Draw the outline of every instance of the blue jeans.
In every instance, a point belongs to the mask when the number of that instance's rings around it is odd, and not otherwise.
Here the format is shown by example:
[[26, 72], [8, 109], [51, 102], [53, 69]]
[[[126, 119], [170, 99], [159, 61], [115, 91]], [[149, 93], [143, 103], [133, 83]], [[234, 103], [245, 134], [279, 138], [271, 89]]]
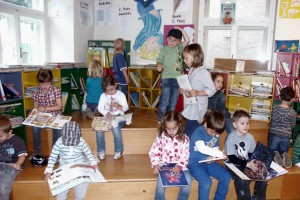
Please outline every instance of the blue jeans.
[[[33, 140], [34, 152], [37, 153], [41, 153], [41, 129], [43, 128], [36, 127], [32, 127]], [[60, 138], [62, 136], [61, 133], [61, 129], [52, 129], [52, 148], [53, 146], [59, 137]]]
[[[184, 170], [186, 171], [183, 171], [185, 175], [187, 181], [189, 185], [190, 186], [184, 186], [180, 187], [180, 191], [179, 191], [177, 199], [180, 200], [188, 200], [189, 198], [190, 190], [192, 179], [192, 177], [188, 170]], [[158, 176], [157, 183], [155, 197], [154, 199], [157, 200], [165, 200], [165, 187], [163, 187], [161, 181], [159, 177]]]
[[[84, 200], [84, 199], [86, 195], [89, 183], [82, 183], [74, 187], [75, 199], [76, 200]], [[63, 192], [58, 194], [56, 197], [56, 200], [66, 200], [69, 192], [69, 190], [67, 190]]]
[[281, 154], [285, 153], [283, 152], [288, 152], [290, 141], [290, 139], [286, 137], [281, 136], [269, 133], [268, 143], [269, 149], [273, 151], [277, 151]]
[[[123, 152], [124, 149], [122, 135], [121, 128], [123, 128], [124, 127], [126, 122], [124, 120], [123, 122], [119, 122], [118, 126], [115, 128], [111, 127], [111, 130], [113, 134], [114, 138], [114, 148], [115, 152]], [[97, 148], [97, 152], [105, 152], [105, 142], [104, 131], [97, 131], [96, 134]]]
[[186, 119], [185, 129], [185, 133], [190, 139], [195, 129], [200, 126], [199, 122], [196, 120], [192, 120]]
[[229, 118], [225, 118], [225, 129], [227, 133], [228, 134], [235, 131], [234, 126], [233, 128], [232, 120]]
[[177, 81], [176, 78], [169, 78], [165, 79], [162, 79], [161, 84], [161, 96], [159, 104], [158, 113], [158, 121], [162, 122], [164, 114], [168, 111], [174, 111], [176, 106], [179, 94], [179, 86]]
[[212, 162], [211, 164], [205, 163], [201, 163], [195, 162], [197, 163], [189, 163], [188, 166], [190, 172], [193, 177], [199, 182], [198, 187], [198, 199], [201, 200], [208, 200], [209, 196], [210, 190], [212, 183], [211, 177], [213, 177], [217, 179], [218, 180], [218, 184], [216, 194], [215, 192], [214, 200], [226, 200], [226, 198], [228, 191], [229, 185], [231, 178], [231, 176], [229, 172], [222, 166], [216, 162]]
[[128, 89], [128, 85], [122, 85], [118, 84], [117, 89], [124, 93], [127, 99]]
[[[241, 179], [241, 178], [229, 169], [230, 174], [231, 174], [234, 181], [234, 184], [237, 197], [238, 200], [251, 200], [250, 181]], [[267, 181], [255, 181], [254, 192], [253, 197], [256, 197], [256, 199], [261, 200], [265, 200], [266, 198]]]
[[12, 189], [12, 185], [14, 181], [16, 176], [18, 175], [20, 171], [16, 170], [12, 167], [8, 165], [4, 164], [0, 164], [0, 200], [9, 200], [9, 197]]
[[91, 103], [87, 102], [87, 107], [90, 108], [91, 111], [94, 112], [95, 112], [96, 108], [97, 110], [98, 104], [99, 103]]

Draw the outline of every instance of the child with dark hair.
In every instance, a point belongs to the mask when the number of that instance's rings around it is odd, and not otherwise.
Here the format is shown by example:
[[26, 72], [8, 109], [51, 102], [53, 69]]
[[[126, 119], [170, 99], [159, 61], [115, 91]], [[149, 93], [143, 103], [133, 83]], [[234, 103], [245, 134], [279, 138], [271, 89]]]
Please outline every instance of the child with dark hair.
[[[63, 125], [62, 132], [62, 137], [58, 139], [52, 149], [52, 151], [49, 159], [48, 164], [44, 172], [46, 181], [51, 177], [51, 173], [58, 157], [58, 155], [60, 159], [59, 163], [60, 167], [67, 164], [77, 164], [84, 163], [85, 159], [84, 154], [89, 161], [91, 166], [95, 169], [97, 168], [97, 161], [95, 160], [89, 147], [83, 138], [81, 132], [79, 124], [73, 121], [71, 121]], [[75, 199], [78, 200], [82, 200], [85, 198], [87, 190], [89, 183], [84, 182], [74, 187]], [[68, 194], [69, 190], [60, 193], [56, 196], [56, 200], [63, 200], [67, 199]]]
[[[233, 119], [233, 124], [235, 131], [227, 136], [225, 144], [225, 149], [228, 156], [229, 161], [243, 172], [246, 167], [255, 172], [258, 171], [258, 167], [254, 160], [248, 161], [255, 150], [256, 144], [254, 137], [249, 133], [250, 121], [250, 116], [246, 111], [242, 110], [238, 110], [233, 114], [232, 121]], [[266, 198], [267, 181], [256, 181], [255, 183], [253, 196], [251, 198], [251, 194], [249, 186], [251, 181], [241, 179], [240, 177], [230, 170], [229, 170], [231, 174], [233, 179], [237, 197], [238, 200], [249, 200], [254, 199], [261, 200], [265, 200]]]
[[284, 87], [280, 92], [279, 97], [282, 103], [274, 106], [272, 110], [272, 118], [269, 133], [268, 144], [269, 148], [275, 152], [274, 160], [278, 164], [287, 168], [291, 168], [292, 162], [288, 153], [291, 137], [292, 139], [292, 131], [295, 126], [296, 122], [296, 117], [297, 115], [295, 111], [290, 107], [293, 101], [294, 101], [295, 93], [292, 87]]
[[214, 111], [210, 111], [212, 112], [207, 112], [201, 125], [194, 132], [191, 137], [190, 144], [190, 155], [189, 159], [188, 168], [193, 177], [199, 182], [198, 187], [198, 199], [210, 199], [209, 196], [210, 190], [212, 183], [211, 177], [215, 178], [219, 181], [218, 184], [214, 199], [226, 199], [227, 194], [231, 177], [227, 170], [222, 166], [219, 163], [211, 161], [199, 163], [199, 161], [207, 160], [213, 157], [220, 157], [226, 160], [227, 156], [224, 152], [219, 150], [219, 134], [223, 134], [225, 123], [225, 119], [222, 113]]
[[[176, 77], [177, 77], [183, 74], [182, 65], [183, 67], [183, 60], [182, 58], [183, 48], [188, 45], [190, 41], [189, 37], [185, 31], [179, 27], [174, 27], [176, 28], [170, 30], [167, 36], [167, 46], [163, 47], [160, 51], [158, 56], [156, 60], [157, 62], [157, 71], [162, 73], [161, 88], [161, 96], [158, 111], [158, 121], [160, 124], [163, 119], [164, 114], [168, 111], [174, 111], [176, 106], [179, 94], [178, 90], [179, 88]], [[183, 36], [184, 40], [182, 43], [181, 41]]]
[[[158, 135], [153, 143], [151, 148], [149, 154], [151, 165], [154, 174], [158, 174], [160, 170], [161, 166], [170, 163], [176, 163], [176, 166], [171, 170], [177, 177], [182, 169], [189, 185], [180, 187], [180, 191], [178, 195], [178, 200], [188, 200], [190, 192], [190, 186], [192, 178], [187, 168], [188, 159], [189, 155], [189, 139], [184, 133], [181, 117], [180, 113], [174, 112], [167, 112], [164, 117], [164, 119], [160, 125]], [[158, 176], [155, 196], [154, 200], [161, 200], [165, 199], [165, 188], [163, 187], [159, 177]]]
[[0, 200], [8, 200], [12, 189], [12, 185], [14, 181], [16, 176], [20, 173], [20, 170], [25, 167], [23, 164], [27, 155], [26, 147], [24, 141], [20, 138], [12, 133], [12, 127], [11, 123], [9, 119], [5, 117], [0, 117], [0, 174]]
[[[117, 89], [117, 83], [115, 79], [111, 76], [105, 76], [103, 79], [102, 85], [104, 93], [100, 97], [98, 105], [98, 109], [101, 114], [109, 118], [115, 116], [119, 115], [123, 115], [129, 108], [126, 97], [125, 97], [124, 93]], [[116, 160], [122, 158], [122, 153], [124, 149], [122, 135], [121, 130], [125, 125], [126, 121], [121, 121], [117, 127], [110, 127], [114, 137], [114, 144], [115, 152], [114, 159]], [[101, 160], [105, 159], [105, 139], [103, 131], [97, 131], [96, 134], [97, 148], [99, 159]]]
[[222, 74], [218, 73], [213, 73], [212, 75], [212, 79], [214, 83], [216, 89], [216, 93], [212, 96], [208, 98], [208, 109], [218, 111], [223, 113], [225, 117], [225, 129], [227, 133], [228, 134], [234, 131], [234, 127], [233, 127], [231, 119], [231, 115], [226, 107], [226, 97], [223, 91], [224, 87], [224, 78]]
[[[35, 108], [40, 112], [45, 112], [50, 113], [55, 116], [59, 114], [61, 114], [62, 106], [61, 92], [58, 88], [52, 85], [53, 79], [53, 75], [51, 70], [49, 69], [40, 69], [37, 75], [37, 79], [39, 83], [39, 89], [33, 94], [34, 108]], [[33, 141], [34, 152], [33, 153], [29, 158], [30, 160], [33, 156], [37, 155], [41, 155], [41, 128], [37, 127], [32, 127]], [[61, 137], [60, 129], [52, 129], [52, 147], [60, 136]]]

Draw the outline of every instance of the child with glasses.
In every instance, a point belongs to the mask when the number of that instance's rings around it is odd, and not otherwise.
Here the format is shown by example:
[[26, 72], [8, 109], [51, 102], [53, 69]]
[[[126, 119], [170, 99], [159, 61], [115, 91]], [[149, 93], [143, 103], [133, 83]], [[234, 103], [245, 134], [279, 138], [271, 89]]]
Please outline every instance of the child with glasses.
[[[158, 121], [160, 124], [166, 111], [174, 111], [176, 106], [179, 94], [178, 90], [179, 88], [176, 78], [177, 77], [183, 74], [183, 60], [182, 58], [183, 48], [188, 45], [190, 41], [189, 37], [185, 31], [179, 27], [174, 27], [176, 28], [170, 30], [167, 36], [167, 43], [168, 45], [162, 48], [156, 60], [157, 62], [157, 71], [162, 72], [161, 89], [162, 87], [161, 94], [161, 99], [159, 104], [158, 113]], [[185, 39], [182, 43], [182, 36]]]
[[[103, 79], [102, 85], [104, 93], [100, 97], [98, 105], [98, 109], [100, 113], [104, 116], [111, 117], [119, 115], [123, 115], [129, 108], [126, 97], [125, 97], [124, 93], [117, 89], [117, 83], [115, 79], [111, 76], [105, 76]], [[115, 152], [114, 159], [116, 160], [122, 158], [122, 153], [124, 149], [121, 128], [123, 128], [126, 122], [122, 120], [117, 127], [110, 127], [113, 134], [114, 140], [114, 146]], [[97, 148], [99, 159], [101, 160], [105, 159], [105, 142], [104, 131], [97, 131], [96, 134]]]

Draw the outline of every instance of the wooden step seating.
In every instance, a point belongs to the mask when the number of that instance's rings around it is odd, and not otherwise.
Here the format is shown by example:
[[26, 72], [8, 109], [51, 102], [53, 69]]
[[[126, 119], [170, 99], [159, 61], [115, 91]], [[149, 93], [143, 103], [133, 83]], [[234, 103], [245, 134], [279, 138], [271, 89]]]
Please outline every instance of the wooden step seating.
[[[123, 157], [119, 160], [113, 160], [113, 138], [111, 133], [107, 133], [106, 138], [106, 143], [107, 155], [106, 159], [99, 164], [99, 168], [107, 181], [106, 183], [90, 183], [86, 198], [87, 200], [98, 199], [98, 198], [112, 200], [110, 199], [119, 200], [117, 199], [149, 200], [154, 198], [156, 183], [156, 175], [153, 174], [150, 165], [148, 154], [151, 145], [157, 133], [157, 129], [152, 127], [157, 126], [157, 121], [153, 122], [149, 121], [149, 115], [146, 115], [145, 123], [143, 126], [146, 128], [128, 126], [122, 130], [125, 150]], [[55, 199], [49, 190], [47, 184], [44, 180], [44, 167], [39, 168], [35, 168], [27, 161], [25, 170], [17, 177], [13, 186], [13, 190], [12, 194], [13, 200], [37, 199], [41, 200], [48, 199]], [[300, 170], [296, 167], [292, 167], [289, 174], [277, 178], [269, 181], [267, 193], [267, 199], [296, 199], [300, 197], [300, 191], [298, 188], [300, 177]], [[83, 116], [79, 115], [72, 118], [76, 121], [80, 118], [83, 137], [89, 145], [93, 152], [96, 153], [96, 141], [95, 134], [89, 127], [91, 121]], [[257, 140], [267, 143], [267, 126], [256, 123], [252, 124], [251, 132]], [[52, 137], [50, 131], [46, 131], [42, 134], [45, 156], [50, 150]], [[176, 199], [179, 188], [168, 188], [166, 191], [166, 199]], [[198, 183], [193, 180], [190, 199], [197, 199]], [[233, 181], [231, 181], [227, 199], [236, 199]], [[217, 186], [217, 180], [213, 180], [210, 198], [212, 199]], [[30, 134], [28, 134], [28, 149], [32, 148], [32, 141], [30, 141]], [[223, 144], [226, 134], [222, 134], [220, 138], [220, 143]], [[143, 120], [137, 113], [135, 120]], [[69, 199], [74, 199], [73, 191], [71, 191]]]

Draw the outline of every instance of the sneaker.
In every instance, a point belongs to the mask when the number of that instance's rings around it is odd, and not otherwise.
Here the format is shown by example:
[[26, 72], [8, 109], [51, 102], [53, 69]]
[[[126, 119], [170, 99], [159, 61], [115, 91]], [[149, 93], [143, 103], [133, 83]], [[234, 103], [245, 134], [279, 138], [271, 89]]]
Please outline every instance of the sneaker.
[[278, 151], [274, 151], [275, 154], [274, 159], [274, 160], [278, 165], [283, 166], [284, 162], [283, 164], [283, 160], [280, 155]]
[[90, 119], [94, 119], [94, 111], [93, 113], [91, 109], [87, 107], [86, 110], [86, 114]]
[[29, 161], [31, 161], [33, 157], [37, 155], [41, 155], [41, 151], [34, 151], [28, 158]]
[[122, 152], [116, 152], [114, 156], [114, 159], [117, 160], [121, 158], [122, 156]]
[[286, 152], [284, 153], [283, 154], [283, 163], [284, 167], [289, 168], [292, 166], [292, 162], [288, 153]]
[[100, 152], [99, 151], [98, 156], [100, 160], [104, 160], [105, 158], [105, 152]]

